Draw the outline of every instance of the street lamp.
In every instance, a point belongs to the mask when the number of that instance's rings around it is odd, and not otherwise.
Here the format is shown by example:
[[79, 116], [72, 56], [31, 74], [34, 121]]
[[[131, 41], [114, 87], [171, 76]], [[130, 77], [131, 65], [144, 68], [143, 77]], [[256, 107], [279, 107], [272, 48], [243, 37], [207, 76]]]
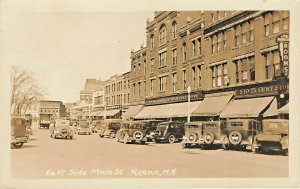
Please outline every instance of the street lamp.
[[191, 88], [189, 85], [187, 89], [188, 95], [188, 114], [187, 121], [190, 122], [190, 98]]

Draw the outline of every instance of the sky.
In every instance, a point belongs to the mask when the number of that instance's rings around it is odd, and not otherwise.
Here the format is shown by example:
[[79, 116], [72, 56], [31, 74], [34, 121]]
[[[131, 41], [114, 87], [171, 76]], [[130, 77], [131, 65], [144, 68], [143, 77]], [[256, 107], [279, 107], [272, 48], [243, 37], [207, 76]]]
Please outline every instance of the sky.
[[79, 100], [79, 93], [84, 87], [85, 79], [90, 78], [100, 79], [104, 80], [115, 74], [120, 74], [130, 71], [130, 55], [131, 49], [139, 49], [142, 43], [146, 45], [146, 18], [153, 19], [154, 12], [101, 12], [8, 12], [1, 15], [1, 42], [2, 48], [1, 61], [8, 64], [15, 65], [32, 72], [38, 81], [39, 85], [46, 90], [45, 99], [50, 100], [59, 100], [65, 102], [74, 102]]

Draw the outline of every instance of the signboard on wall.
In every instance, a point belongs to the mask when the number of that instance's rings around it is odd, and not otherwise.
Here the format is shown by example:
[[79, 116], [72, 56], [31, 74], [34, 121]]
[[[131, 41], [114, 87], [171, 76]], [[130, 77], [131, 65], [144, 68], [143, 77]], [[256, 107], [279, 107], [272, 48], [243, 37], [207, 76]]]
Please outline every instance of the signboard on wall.
[[283, 64], [283, 72], [286, 77], [290, 76], [289, 75], [289, 35], [287, 34], [281, 34], [277, 39], [278, 45], [279, 43], [279, 48], [281, 60]]

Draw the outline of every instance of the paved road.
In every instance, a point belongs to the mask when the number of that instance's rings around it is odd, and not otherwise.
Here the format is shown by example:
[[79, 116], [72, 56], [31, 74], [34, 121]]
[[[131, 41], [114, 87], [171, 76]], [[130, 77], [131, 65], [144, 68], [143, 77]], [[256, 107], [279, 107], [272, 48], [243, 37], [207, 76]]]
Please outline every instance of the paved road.
[[12, 178], [119, 178], [138, 177], [162, 178], [179, 177], [184, 178], [231, 177], [283, 177], [288, 176], [288, 157], [279, 155], [269, 155], [255, 154], [247, 152], [216, 150], [186, 149], [182, 149], [180, 143], [172, 144], [159, 144], [151, 143], [147, 145], [128, 144], [118, 143], [115, 139], [99, 138], [97, 134], [89, 135], [76, 135], [74, 140], [54, 139], [49, 136], [49, 130], [33, 128], [34, 134], [31, 138], [30, 142], [25, 144], [21, 149], [12, 149]]

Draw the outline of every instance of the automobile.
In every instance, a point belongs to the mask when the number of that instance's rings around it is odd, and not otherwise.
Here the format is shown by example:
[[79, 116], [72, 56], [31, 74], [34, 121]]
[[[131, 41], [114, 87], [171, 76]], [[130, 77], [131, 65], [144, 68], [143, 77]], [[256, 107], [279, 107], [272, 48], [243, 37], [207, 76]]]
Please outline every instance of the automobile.
[[289, 121], [284, 119], [269, 119], [267, 120], [263, 120], [262, 125], [263, 129], [262, 133], [257, 134], [254, 138], [253, 146], [252, 147], [252, 151], [258, 153], [266, 153], [273, 152], [278, 151], [276, 152], [281, 152], [286, 155], [288, 155], [289, 141]]
[[183, 136], [182, 145], [185, 148], [189, 148], [192, 146], [196, 146], [202, 144], [203, 144], [203, 132], [202, 123], [204, 122], [188, 122], [184, 124], [185, 128], [185, 135]]
[[87, 122], [79, 122], [78, 126], [77, 127], [76, 133], [79, 135], [82, 134], [86, 134], [90, 135], [92, 134], [92, 130]]
[[253, 119], [234, 119], [230, 120], [227, 120], [227, 130], [228, 138], [230, 146], [236, 149], [242, 149], [251, 150], [254, 137], [256, 135], [262, 131], [262, 127], [261, 122]]
[[145, 144], [146, 141], [147, 143], [146, 130], [147, 130], [146, 126], [146, 122], [138, 121], [126, 121], [122, 123], [119, 131], [117, 132], [116, 137], [118, 142], [122, 142], [126, 144], [127, 143], [131, 142], [132, 143], [136, 143]]
[[225, 120], [217, 120], [215, 121], [206, 121], [202, 123], [203, 131], [203, 140], [200, 142], [202, 143], [201, 146], [205, 149], [209, 149], [216, 145], [219, 146], [221, 145], [224, 149], [228, 149], [229, 147], [229, 141], [228, 141], [226, 125], [227, 124]]
[[21, 148], [25, 142], [26, 143], [28, 141], [27, 136], [26, 125], [25, 118], [24, 118], [17, 116], [12, 116], [11, 119], [11, 148]]
[[104, 137], [115, 138], [116, 136], [117, 131], [120, 129], [121, 123], [124, 121], [121, 119], [107, 119], [105, 120], [104, 120], [100, 123], [98, 132], [100, 137]]
[[156, 129], [155, 133], [152, 137], [155, 142], [157, 143], [164, 142], [174, 143], [177, 141], [181, 141], [184, 135], [184, 124], [183, 122], [175, 121], [171, 121], [169, 122], [165, 122], [159, 123]]
[[91, 122], [91, 125], [92, 133], [97, 133], [98, 132], [101, 121], [99, 120], [95, 120]]
[[157, 127], [159, 123], [164, 122], [164, 120], [139, 120], [147, 125], [145, 125], [147, 141], [149, 142], [153, 141], [152, 138], [152, 137], [155, 133]]
[[57, 119], [56, 121], [55, 119], [55, 124], [51, 126], [50, 127], [50, 136], [55, 139], [60, 138], [68, 139], [72, 139], [74, 135], [74, 131], [71, 129], [70, 125], [70, 121], [65, 119]]

